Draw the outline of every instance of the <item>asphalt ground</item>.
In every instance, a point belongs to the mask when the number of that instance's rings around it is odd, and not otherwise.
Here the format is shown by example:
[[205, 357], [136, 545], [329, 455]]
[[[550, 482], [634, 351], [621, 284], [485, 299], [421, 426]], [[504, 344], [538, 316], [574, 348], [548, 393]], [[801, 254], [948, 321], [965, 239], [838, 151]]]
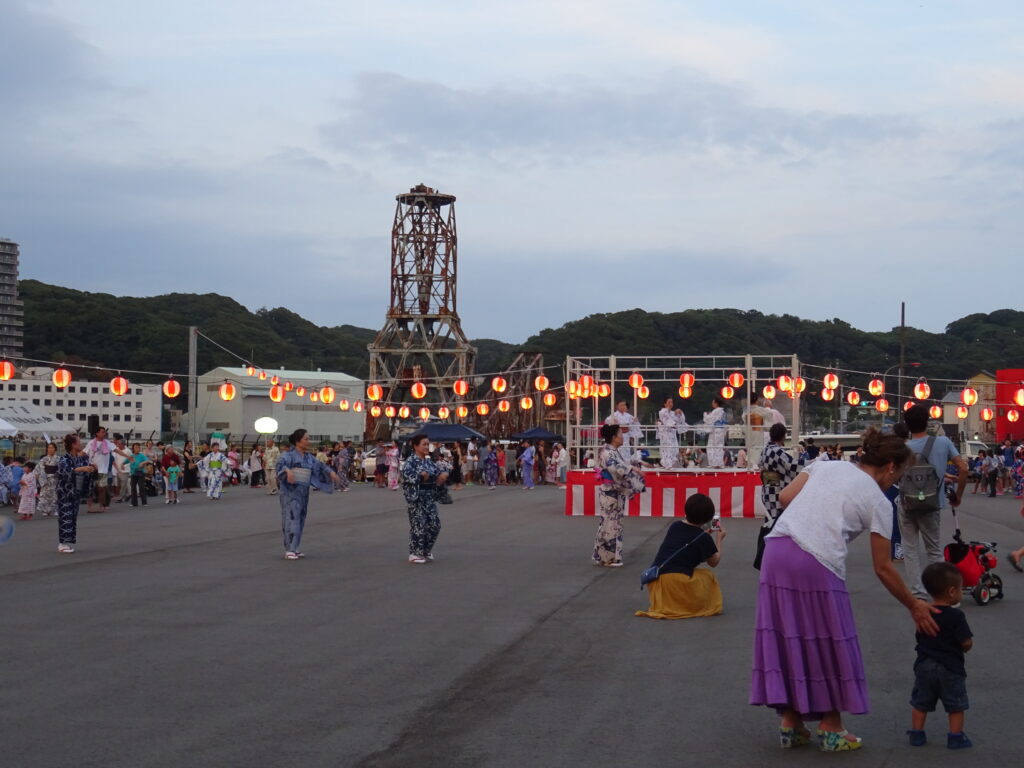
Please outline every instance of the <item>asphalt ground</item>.
[[663, 622], [632, 615], [647, 604], [637, 576], [650, 563], [668, 520], [631, 518], [626, 521], [626, 568], [604, 570], [589, 563], [596, 520], [563, 516], [564, 492], [545, 486], [531, 492], [473, 487], [455, 494], [455, 505], [441, 507], [443, 526], [434, 563], [417, 567], [406, 562], [407, 521], [400, 494], [361, 486], [346, 494], [314, 494], [301, 562], [284, 561], [277, 499], [246, 488], [229, 489], [220, 503], [183, 495], [183, 503], [81, 516], [77, 553], [57, 555], [55, 520], [19, 522], [14, 538], [0, 549], [0, 604], [3, 608], [0, 684], [0, 764], [6, 768], [153, 766], [662, 766], [700, 761], [715, 766], [806, 765], [837, 759], [862, 766], [1024, 765], [1020, 695], [1023, 688], [1024, 576], [1008, 568], [1003, 555], [1024, 543], [1018, 500], [969, 496], [960, 523], [969, 537], [998, 540], [1006, 597], [983, 608], [964, 600], [976, 642], [967, 662], [970, 700], [966, 729], [977, 746], [964, 754], [945, 750], [945, 714], [931, 715], [927, 748], [906, 746], [915, 640], [908, 615], [873, 578], [866, 539], [853, 544], [848, 579], [867, 665], [873, 712], [846, 722], [867, 744], [856, 756], [824, 756], [809, 747], [784, 753], [777, 747], [775, 714], [746, 705], [756, 579], [751, 565], [757, 522], [724, 521], [728, 532], [718, 573], [726, 599], [723, 616]]

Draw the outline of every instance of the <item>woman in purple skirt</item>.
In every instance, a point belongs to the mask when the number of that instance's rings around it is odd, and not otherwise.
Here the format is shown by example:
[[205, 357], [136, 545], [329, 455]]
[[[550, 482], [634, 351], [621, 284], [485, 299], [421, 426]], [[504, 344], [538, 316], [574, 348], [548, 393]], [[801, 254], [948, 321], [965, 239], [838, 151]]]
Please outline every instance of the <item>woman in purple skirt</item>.
[[780, 739], [783, 749], [808, 744], [811, 736], [804, 721], [820, 720], [817, 736], [822, 751], [847, 751], [861, 748], [861, 740], [844, 730], [841, 713], [862, 714], [868, 711], [867, 687], [851, 604], [844, 580], [848, 542], [864, 531], [870, 531], [872, 560], [877, 579], [908, 609], [919, 631], [933, 636], [937, 631], [930, 605], [914, 598], [891, 562], [892, 510], [882, 490], [893, 485], [914, 456], [900, 438], [870, 429], [864, 434], [862, 462], [816, 462], [807, 467], [779, 497], [785, 510], [765, 541], [756, 614], [752, 679], [749, 704], [773, 707], [781, 717]]

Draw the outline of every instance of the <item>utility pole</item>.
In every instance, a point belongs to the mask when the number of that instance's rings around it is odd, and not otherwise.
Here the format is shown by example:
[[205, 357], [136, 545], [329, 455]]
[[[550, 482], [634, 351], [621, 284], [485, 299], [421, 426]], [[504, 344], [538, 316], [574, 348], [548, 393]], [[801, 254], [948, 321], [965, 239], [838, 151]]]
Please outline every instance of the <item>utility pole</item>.
[[198, 443], [197, 404], [198, 400], [197, 381], [197, 352], [198, 330], [197, 326], [189, 326], [188, 380], [189, 437], [195, 447]]
[[905, 358], [905, 302], [901, 302], [900, 346], [899, 372], [898, 387], [898, 395], [897, 406], [902, 408], [902, 389], [904, 372]]

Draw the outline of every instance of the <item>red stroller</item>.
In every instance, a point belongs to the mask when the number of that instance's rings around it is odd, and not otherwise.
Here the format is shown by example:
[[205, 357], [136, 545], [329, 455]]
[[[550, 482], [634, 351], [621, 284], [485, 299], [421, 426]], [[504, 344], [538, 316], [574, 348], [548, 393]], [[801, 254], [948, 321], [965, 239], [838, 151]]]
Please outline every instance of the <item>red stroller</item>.
[[996, 542], [972, 541], [965, 543], [962, 538], [955, 507], [953, 513], [955, 526], [954, 541], [944, 548], [944, 559], [955, 565], [962, 575], [965, 592], [969, 591], [977, 603], [982, 606], [987, 605], [991, 600], [1003, 598], [1003, 587], [1001, 578], [992, 571], [999, 561], [995, 554]]

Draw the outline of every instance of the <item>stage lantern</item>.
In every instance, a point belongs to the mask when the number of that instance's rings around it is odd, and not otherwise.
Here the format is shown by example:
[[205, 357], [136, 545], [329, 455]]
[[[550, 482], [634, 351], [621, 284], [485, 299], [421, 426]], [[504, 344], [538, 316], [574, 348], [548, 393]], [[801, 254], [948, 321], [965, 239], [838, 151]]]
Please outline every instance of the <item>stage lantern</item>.
[[505, 413], [509, 411], [511, 407], [510, 401], [506, 399], [501, 399], [498, 404], [498, 408], [499, 412]]
[[285, 393], [284, 388], [278, 385], [279, 386], [272, 386], [269, 391], [269, 397], [273, 402], [278, 403], [282, 401], [285, 397]]
[[691, 397], [693, 393], [692, 387], [680, 386], [678, 389], [678, 394], [681, 398], [686, 399]]
[[728, 378], [728, 382], [729, 386], [733, 388], [737, 388], [742, 387], [745, 380], [743, 373], [735, 372], [730, 374]]
[[315, 389], [310, 392], [309, 398], [311, 402], [316, 403], [320, 401], [320, 395]]
[[762, 394], [765, 399], [772, 400], [776, 397], [777, 391], [775, 386], [769, 384], [763, 387]]
[[1024, 407], [1024, 387], [1019, 387], [1015, 392], [1013, 396], [1014, 403], [1020, 407]]
[[267, 374], [264, 370], [260, 370], [258, 375], [258, 379], [261, 381], [265, 381], [267, 378]]
[[377, 405], [373, 405], [370, 409], [370, 413], [371, 417], [375, 418], [379, 418], [382, 411], [381, 407]]
[[534, 378], [534, 386], [536, 390], [541, 392], [545, 391], [549, 388], [550, 382], [549, 378], [545, 374], [541, 374]]
[[568, 394], [574, 396], [578, 395], [579, 391], [579, 383], [574, 380], [569, 380], [566, 385], [566, 389]]
[[173, 399], [179, 395], [181, 391], [180, 383], [172, 378], [170, 378], [164, 382], [162, 386], [162, 391], [165, 397]]
[[110, 393], [116, 396], [122, 396], [127, 393], [129, 386], [129, 381], [124, 377], [119, 375], [110, 380]]
[[383, 395], [383, 389], [381, 385], [375, 383], [368, 386], [366, 395], [368, 400], [377, 401], [381, 399]]
[[826, 389], [831, 390], [836, 390], [839, 386], [839, 378], [834, 372], [828, 372], [823, 378], [823, 384]]
[[885, 390], [884, 383], [881, 379], [876, 378], [869, 381], [868, 388], [869, 392], [872, 396], [877, 398], [884, 394]]
[[52, 375], [52, 381], [55, 387], [59, 389], [65, 389], [70, 383], [72, 378], [70, 371], [62, 367], [55, 370]]
[[643, 385], [644, 379], [642, 375], [637, 372], [635, 372], [630, 375], [628, 379], [628, 383], [631, 388], [636, 389]]
[[1008, 421], [1012, 423], [1016, 423], [1019, 419], [1020, 415], [1017, 409], [1012, 408], [1007, 411], [1006, 417]]
[[582, 388], [588, 390], [594, 388], [594, 378], [590, 375], [586, 374], [581, 376], [579, 381]]
[[823, 388], [820, 393], [823, 401], [829, 402], [833, 400], [835, 396], [835, 391], [827, 388]]
[[456, 396], [463, 397], [468, 393], [468, 382], [463, 379], [458, 379], [453, 384], [453, 390]]
[[721, 388], [720, 393], [721, 397], [725, 399], [730, 399], [734, 396], [735, 392], [733, 387], [726, 385]]
[[353, 410], [357, 413], [363, 412], [364, 407], [362, 401], [358, 400], [353, 404]]
[[877, 412], [884, 413], [889, 410], [889, 402], [884, 398], [880, 398], [875, 401], [875, 408]]
[[14, 364], [7, 360], [3, 360], [0, 364], [0, 380], [7, 381], [14, 377], [16, 373], [16, 368]]
[[504, 393], [507, 388], [507, 380], [500, 376], [497, 376], [492, 379], [491, 386], [493, 391], [497, 393]]
[[395, 417], [397, 412], [395, 406], [388, 405], [384, 410], [385, 416], [390, 419]]
[[334, 388], [328, 385], [323, 387], [320, 391], [320, 400], [326, 404], [331, 404], [334, 400], [336, 396], [336, 392]]
[[224, 401], [230, 401], [234, 399], [236, 395], [236, 387], [230, 381], [225, 381], [219, 388], [219, 396]]
[[975, 389], [968, 387], [961, 392], [960, 400], [965, 406], [972, 406], [976, 404], [978, 400], [978, 394]]
[[438, 417], [442, 419], [447, 419], [450, 414], [450, 409], [445, 406], [441, 406], [438, 410]]
[[425, 421], [429, 420], [430, 416], [430, 411], [428, 407], [420, 407], [418, 414], [421, 421]]
[[792, 388], [792, 379], [789, 375], [783, 374], [778, 377], [777, 381], [778, 389], [783, 392], [789, 392]]
[[306, 393], [306, 389], [302, 386], [297, 386], [294, 391], [295, 396], [300, 398], [304, 398]]
[[858, 406], [861, 401], [861, 397], [856, 390], [850, 390], [847, 394], [846, 398], [847, 402], [850, 406]]
[[460, 418], [467, 418], [469, 411], [468, 407], [464, 405], [460, 405], [457, 409], [457, 416]]
[[549, 392], [544, 395], [543, 400], [544, 405], [550, 407], [555, 405], [557, 401], [557, 396], [553, 392]]
[[646, 384], [637, 389], [637, 394], [640, 399], [646, 399], [649, 397], [650, 393], [649, 387]]
[[343, 412], [347, 412], [350, 408], [350, 404], [347, 399], [343, 399], [339, 401], [339, 410]]
[[481, 416], [486, 416], [489, 412], [489, 406], [485, 403], [479, 403], [476, 408], [476, 412]]
[[610, 385], [606, 383], [602, 383], [597, 387], [597, 392], [598, 396], [602, 397], [606, 397], [610, 396], [611, 390]]
[[254, 367], [250, 365], [246, 367], [246, 374], [251, 377], [255, 375], [256, 371], [255, 367]]
[[693, 373], [689, 372], [685, 372], [680, 375], [679, 382], [680, 380], [680, 386], [688, 387], [692, 388], [695, 383], [695, 377]]
[[994, 413], [992, 409], [988, 407], [986, 407], [981, 410], [980, 415], [982, 420], [987, 422], [991, 421], [994, 417]]
[[280, 382], [280, 378], [276, 375], [275, 375], [270, 378], [270, 382], [272, 386], [277, 386]]
[[290, 381], [284, 381], [283, 388], [286, 393], [291, 392], [294, 388], [294, 384]]
[[913, 400], [908, 400], [904, 403], [903, 407], [903, 411], [907, 411], [916, 404]]
[[398, 414], [401, 419], [405, 419], [409, 418], [410, 414], [410, 410], [407, 406], [403, 406], [399, 409]]
[[937, 405], [932, 405], [929, 410], [929, 414], [931, 418], [936, 420], [942, 418], [943, 412], [941, 406]]
[[914, 394], [917, 399], [922, 400], [927, 399], [931, 393], [931, 388], [923, 377], [914, 385]]
[[796, 377], [793, 381], [793, 388], [796, 393], [799, 394], [805, 391], [807, 385], [806, 380], [802, 377]]
[[967, 418], [969, 413], [968, 406], [961, 405], [957, 406], [956, 413], [958, 419], [963, 420]]
[[520, 399], [520, 408], [523, 410], [528, 410], [532, 409], [533, 405], [533, 398], [525, 396]]
[[422, 399], [427, 393], [427, 387], [422, 381], [417, 381], [412, 384], [410, 391], [413, 398], [418, 399]]

